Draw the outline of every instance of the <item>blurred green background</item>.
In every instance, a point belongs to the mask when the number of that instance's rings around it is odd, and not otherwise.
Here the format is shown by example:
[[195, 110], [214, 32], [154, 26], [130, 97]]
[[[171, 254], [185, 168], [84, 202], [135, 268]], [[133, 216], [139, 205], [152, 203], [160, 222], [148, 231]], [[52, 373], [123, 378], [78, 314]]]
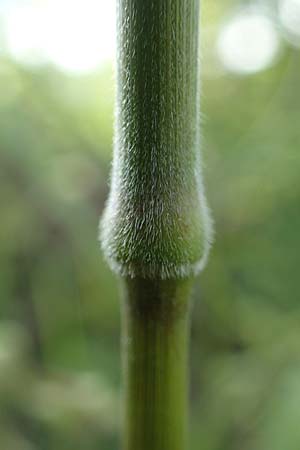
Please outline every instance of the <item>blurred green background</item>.
[[[91, 0], [72, 2], [67, 0], [31, 1], [1, 0], [0, 7], [0, 321], [0, 448], [7, 450], [115, 450], [119, 448], [120, 372], [118, 283], [102, 259], [97, 240], [98, 221], [107, 195], [112, 151], [114, 87], [113, 53], [114, 43], [114, 2]], [[222, 2], [204, 1], [202, 5], [202, 148], [208, 197], [215, 221], [215, 242], [208, 265], [196, 284], [192, 319], [191, 378], [191, 450], [300, 450], [300, 296], [299, 281], [300, 259], [299, 243], [300, 215], [300, 0], [239, 1], [227, 0]]]

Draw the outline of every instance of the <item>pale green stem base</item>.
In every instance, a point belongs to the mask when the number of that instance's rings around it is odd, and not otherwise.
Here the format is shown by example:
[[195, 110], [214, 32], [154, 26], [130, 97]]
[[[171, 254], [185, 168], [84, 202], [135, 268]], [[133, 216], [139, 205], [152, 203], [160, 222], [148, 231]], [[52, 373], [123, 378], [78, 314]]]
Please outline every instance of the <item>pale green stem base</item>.
[[192, 280], [176, 280], [154, 281], [138, 278], [125, 280], [125, 295], [122, 311], [122, 348], [124, 375], [124, 434], [123, 446], [124, 450], [185, 450], [187, 437], [188, 362], [189, 312], [190, 297]]

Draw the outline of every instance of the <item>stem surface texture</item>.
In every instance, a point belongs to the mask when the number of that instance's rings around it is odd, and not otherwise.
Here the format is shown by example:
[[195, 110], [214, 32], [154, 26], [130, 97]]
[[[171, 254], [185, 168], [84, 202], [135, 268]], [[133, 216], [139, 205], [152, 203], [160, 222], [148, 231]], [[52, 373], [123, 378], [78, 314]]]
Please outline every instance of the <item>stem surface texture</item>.
[[102, 221], [101, 234], [103, 250], [113, 270], [124, 276], [165, 279], [191, 276], [198, 273], [206, 262], [210, 237], [210, 223], [204, 195], [200, 166], [199, 131], [199, 72], [198, 68], [199, 14], [199, 0], [118, 0], [117, 34], [118, 35], [116, 121], [114, 158], [110, 194]]
[[123, 334], [122, 338], [125, 387], [124, 416], [124, 450], [182, 450], [186, 449], [187, 427], [188, 365], [187, 357], [189, 324], [189, 301], [191, 286], [191, 280], [173, 281], [154, 281], [139, 279], [125, 281], [125, 297], [123, 305]]
[[122, 349], [125, 387], [124, 412], [124, 450], [186, 450], [188, 372], [187, 354], [188, 342], [190, 292], [193, 278], [204, 266], [207, 258], [211, 233], [210, 220], [206, 204], [201, 173], [199, 119], [199, 0], [117, 0], [117, 86], [114, 154], [110, 192], [101, 223], [101, 244], [110, 267], [123, 278], [125, 297], [122, 304]]

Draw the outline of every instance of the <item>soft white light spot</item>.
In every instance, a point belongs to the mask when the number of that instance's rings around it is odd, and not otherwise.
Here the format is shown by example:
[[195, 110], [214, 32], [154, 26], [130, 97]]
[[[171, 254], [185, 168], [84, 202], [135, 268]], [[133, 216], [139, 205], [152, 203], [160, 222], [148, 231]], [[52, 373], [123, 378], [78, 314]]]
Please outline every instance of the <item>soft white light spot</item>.
[[83, 73], [90, 72], [96, 69], [104, 61], [112, 58], [114, 50], [114, 39], [115, 5], [113, 1], [89, 0], [71, 1], [65, 0], [51, 0], [46, 13], [47, 17], [45, 39], [45, 50], [48, 57], [51, 61], [63, 70], [68, 72]]
[[229, 23], [225, 25], [220, 34], [217, 45], [219, 56], [224, 66], [230, 71], [240, 73], [249, 74], [257, 72], [267, 68], [272, 64], [279, 49], [279, 40], [278, 35], [271, 21], [265, 16], [259, 13], [250, 12], [235, 16]]
[[76, 74], [82, 74], [94, 71], [104, 62], [113, 58], [115, 38], [115, 1], [93, 0], [48, 0], [48, 2], [38, 3], [28, 1], [21, 4], [14, 3], [2, 12], [4, 25], [4, 35], [8, 52], [16, 60], [24, 64], [38, 64], [46, 62], [52, 63], [64, 71]]
[[11, 56], [17, 61], [21, 63], [25, 63], [31, 65], [40, 64], [43, 60], [43, 47], [42, 49], [43, 24], [41, 20], [41, 9], [29, 4], [24, 4], [20, 5], [16, 4], [10, 7], [4, 8], [2, 12], [4, 20], [4, 36], [7, 49]]
[[300, 46], [300, 0], [281, 0], [279, 7], [279, 16], [281, 23], [283, 27], [286, 32], [286, 37], [291, 43], [295, 45]]

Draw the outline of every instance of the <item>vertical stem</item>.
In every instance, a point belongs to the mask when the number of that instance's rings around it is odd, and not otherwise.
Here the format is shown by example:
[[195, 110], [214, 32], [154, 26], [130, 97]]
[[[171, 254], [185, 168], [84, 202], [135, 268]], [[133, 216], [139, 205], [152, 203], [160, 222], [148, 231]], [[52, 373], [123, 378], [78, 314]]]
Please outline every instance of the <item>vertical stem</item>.
[[188, 384], [187, 361], [189, 297], [193, 278], [204, 266], [207, 258], [211, 233], [201, 174], [199, 146], [199, 66], [198, 62], [199, 12], [199, 0], [117, 0], [118, 9], [117, 32], [117, 86], [115, 140], [110, 192], [101, 223], [100, 237], [102, 248], [111, 268], [122, 277], [125, 287], [125, 298], [122, 306], [125, 394], [124, 450], [184, 450], [186, 446], [187, 396]]
[[101, 225], [101, 236], [102, 248], [113, 270], [124, 276], [163, 279], [189, 277], [199, 273], [207, 258], [210, 235], [210, 226], [201, 176], [199, 140], [199, 69], [198, 59], [199, 45], [199, 0], [118, 0], [117, 43], [117, 87], [115, 141], [111, 188]]
[[154, 281], [137, 278], [125, 280], [125, 295], [122, 312], [123, 328], [122, 335], [123, 357], [123, 365], [125, 382], [124, 425], [124, 450], [182, 450], [186, 449], [187, 427], [188, 368], [187, 362], [189, 323], [189, 300], [191, 288], [191, 280], [171, 281]]

